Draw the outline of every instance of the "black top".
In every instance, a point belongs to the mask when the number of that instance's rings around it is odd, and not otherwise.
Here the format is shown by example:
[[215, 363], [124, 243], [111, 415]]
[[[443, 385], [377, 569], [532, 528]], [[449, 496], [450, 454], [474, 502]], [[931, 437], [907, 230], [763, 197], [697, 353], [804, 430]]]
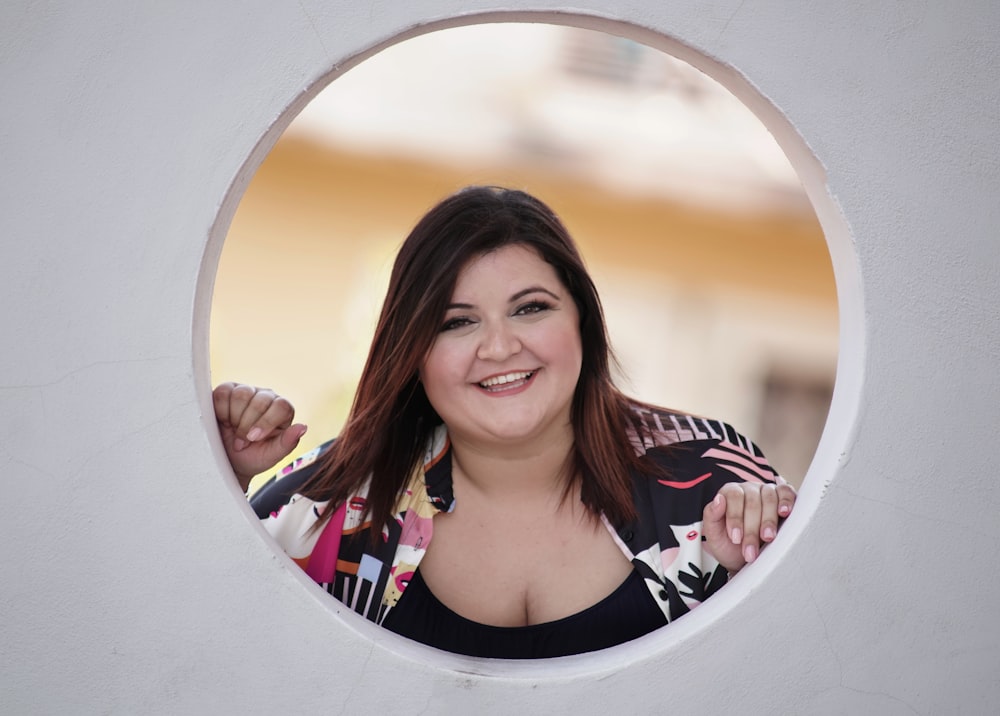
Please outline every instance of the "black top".
[[426, 585], [417, 569], [399, 601], [383, 622], [383, 626], [403, 636], [440, 649], [473, 656], [516, 659], [556, 657], [602, 649], [632, 640], [666, 624], [666, 618], [651, 596], [640, 574], [634, 570], [614, 592], [596, 604], [580, 612], [555, 621], [517, 627], [503, 627], [480, 624], [458, 615], [438, 600]]

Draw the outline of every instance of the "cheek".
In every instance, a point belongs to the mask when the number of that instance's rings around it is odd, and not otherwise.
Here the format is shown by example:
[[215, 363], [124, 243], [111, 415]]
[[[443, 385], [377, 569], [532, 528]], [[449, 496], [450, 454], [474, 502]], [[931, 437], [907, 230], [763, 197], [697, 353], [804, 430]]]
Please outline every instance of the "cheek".
[[579, 333], [574, 326], [566, 329], [560, 334], [558, 342], [554, 347], [564, 362], [568, 365], [576, 365], [578, 368], [582, 363], [582, 345]]
[[567, 370], [572, 373], [574, 389], [579, 383], [582, 372], [583, 355], [582, 348], [582, 343], [578, 332], [574, 331], [569, 337], [566, 346], [565, 352], [567, 361]]
[[454, 358], [444, 346], [436, 345], [427, 356], [417, 373], [424, 385], [425, 390], [429, 398], [438, 393], [450, 382], [455, 380], [454, 371]]

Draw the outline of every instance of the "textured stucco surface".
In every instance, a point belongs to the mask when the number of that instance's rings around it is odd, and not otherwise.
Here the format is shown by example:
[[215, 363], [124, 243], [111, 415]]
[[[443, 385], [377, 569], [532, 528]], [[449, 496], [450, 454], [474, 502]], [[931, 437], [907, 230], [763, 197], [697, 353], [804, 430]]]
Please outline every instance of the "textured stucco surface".
[[[313, 708], [488, 713], [653, 712], [665, 706], [704, 713], [987, 713], [1000, 701], [1000, 573], [995, 567], [1000, 532], [997, 427], [1000, 422], [1000, 201], [998, 42], [1000, 5], [989, 2], [782, 1], [575, 2], [571, 12], [549, 2], [264, 2], [138, 5], [122, 0], [15, 2], [0, 8], [0, 174], [0, 331], [0, 456], [7, 500], [0, 586], [0, 703], [6, 713], [286, 712]], [[679, 55], [716, 76], [761, 115], [799, 168], [828, 235], [841, 301], [842, 355], [831, 420], [796, 511], [777, 543], [715, 599], [668, 629], [611, 652], [544, 663], [498, 664], [443, 655], [403, 642], [340, 610], [269, 545], [239, 496], [213, 432], [206, 350], [212, 277], [225, 229], [247, 180], [291, 117], [340, 68], [414, 27], [478, 12], [520, 20], [533, 16], [623, 33]]]

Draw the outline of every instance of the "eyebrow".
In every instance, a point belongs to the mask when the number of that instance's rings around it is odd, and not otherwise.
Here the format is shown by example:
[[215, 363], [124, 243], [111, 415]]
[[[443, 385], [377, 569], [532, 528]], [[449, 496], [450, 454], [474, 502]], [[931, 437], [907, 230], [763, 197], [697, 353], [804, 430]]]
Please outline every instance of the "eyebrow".
[[[509, 298], [509, 302], [514, 302], [527, 295], [534, 293], [543, 293], [548, 295], [557, 300], [561, 300], [561, 297], [546, 288], [539, 286], [532, 286], [518, 291]], [[445, 310], [461, 309], [466, 310], [475, 308], [475, 305], [464, 303], [449, 303]]]

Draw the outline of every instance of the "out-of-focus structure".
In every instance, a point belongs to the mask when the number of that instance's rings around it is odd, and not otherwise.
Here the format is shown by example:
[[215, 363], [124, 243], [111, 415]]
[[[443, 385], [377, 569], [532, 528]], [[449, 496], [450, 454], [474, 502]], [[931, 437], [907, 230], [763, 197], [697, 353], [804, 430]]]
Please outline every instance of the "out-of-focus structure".
[[311, 429], [309, 446], [336, 433], [350, 405], [396, 247], [420, 215], [436, 201], [467, 183], [488, 183], [522, 187], [554, 206], [580, 244], [603, 297], [627, 392], [649, 401], [726, 419], [755, 438], [778, 468], [796, 484], [805, 473], [826, 419], [837, 357], [837, 311], [832, 269], [822, 233], [792, 169], [761, 123], [722, 87], [678, 59], [630, 41], [601, 33], [546, 25], [481, 25], [424, 35], [384, 51], [342, 75], [307, 107], [270, 154], [248, 189], [229, 233], [218, 273], [212, 317], [212, 377], [269, 385], [290, 397]]

